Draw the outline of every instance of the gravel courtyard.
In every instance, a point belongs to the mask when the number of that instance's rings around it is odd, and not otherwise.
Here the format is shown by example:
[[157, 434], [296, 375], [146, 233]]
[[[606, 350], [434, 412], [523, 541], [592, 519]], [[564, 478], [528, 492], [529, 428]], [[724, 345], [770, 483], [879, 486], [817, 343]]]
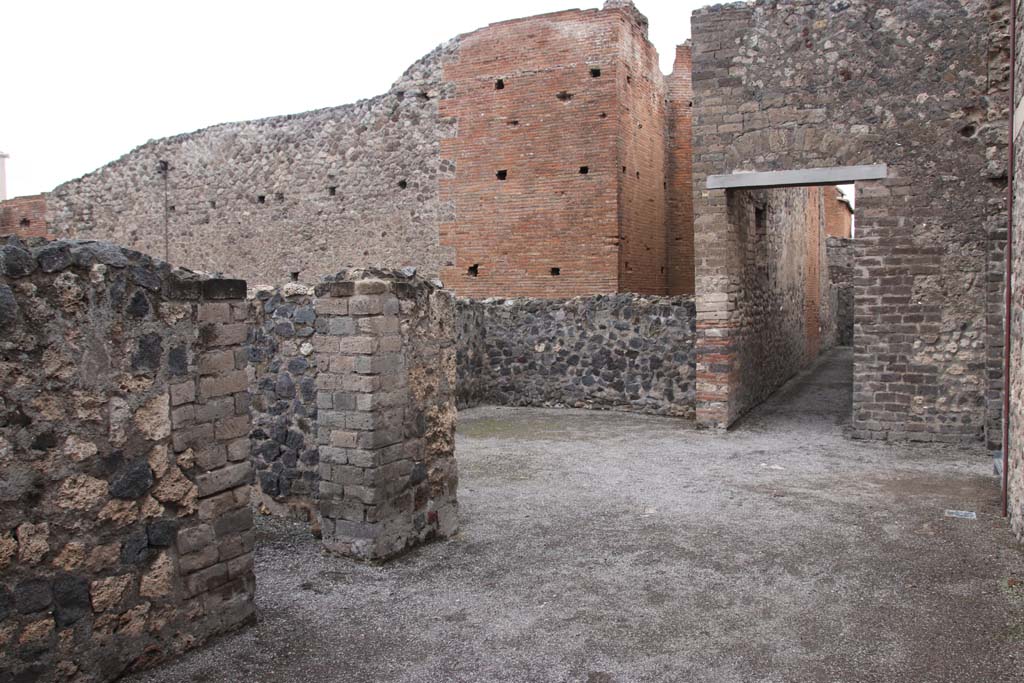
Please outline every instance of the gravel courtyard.
[[[1024, 557], [998, 515], [999, 491], [986, 453], [926, 445], [890, 446], [845, 440], [841, 425], [849, 413], [850, 351], [836, 350], [727, 434], [697, 431], [676, 420], [604, 412], [494, 408], [461, 412], [458, 442], [462, 530], [455, 539], [426, 546], [384, 566], [369, 566], [326, 555], [302, 526], [261, 517], [257, 559], [259, 623], [130, 681], [221, 682], [531, 681], [844, 682], [1007, 682], [1024, 680], [1024, 582]], [[946, 509], [974, 511], [976, 520], [944, 517]]]

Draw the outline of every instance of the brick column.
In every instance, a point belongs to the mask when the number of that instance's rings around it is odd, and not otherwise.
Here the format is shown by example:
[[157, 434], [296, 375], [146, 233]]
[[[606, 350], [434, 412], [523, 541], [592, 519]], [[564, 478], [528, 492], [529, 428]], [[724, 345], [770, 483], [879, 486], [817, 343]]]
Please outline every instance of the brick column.
[[431, 538], [448, 536], [457, 528], [456, 471], [454, 456], [454, 346], [452, 297], [428, 282], [396, 273], [356, 271], [343, 280], [324, 283], [316, 288], [317, 325], [313, 340], [318, 362], [318, 439], [320, 446], [320, 505], [324, 544], [328, 549], [363, 559], [384, 560]]

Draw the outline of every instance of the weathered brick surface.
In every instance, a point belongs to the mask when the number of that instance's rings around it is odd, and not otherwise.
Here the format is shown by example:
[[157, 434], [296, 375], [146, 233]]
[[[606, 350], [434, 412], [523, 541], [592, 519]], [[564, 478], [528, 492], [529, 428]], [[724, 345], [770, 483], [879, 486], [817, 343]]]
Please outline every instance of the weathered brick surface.
[[4, 201], [0, 201], [0, 237], [13, 235], [21, 238], [40, 237], [49, 237], [46, 220], [46, 204], [45, 195], [36, 195], [12, 198]]
[[531, 299], [457, 300], [458, 355], [458, 400], [460, 407], [487, 404], [612, 409], [693, 418], [695, 403], [695, 312], [692, 298], [618, 294], [559, 300]]
[[334, 282], [316, 286], [317, 301], [347, 298], [347, 306], [334, 301], [319, 310], [313, 339], [317, 348], [317, 440], [319, 444], [319, 504], [324, 545], [330, 550], [363, 559], [384, 560], [427, 540], [450, 536], [458, 526], [457, 473], [454, 455], [455, 401], [455, 350], [453, 299], [451, 294], [407, 272], [360, 270], [340, 273]]
[[742, 227], [730, 221], [728, 192], [706, 190], [706, 176], [738, 170], [773, 170], [887, 162], [891, 176], [883, 182], [858, 184], [854, 434], [871, 438], [973, 441], [998, 431], [1002, 271], [1000, 235], [1005, 228], [1006, 3], [964, 3], [954, 0], [907, 2], [892, 0], [849, 0], [839, 3], [784, 0], [708, 7], [696, 12], [693, 19], [695, 88], [694, 159], [698, 310], [698, 416], [706, 424], [728, 425], [741, 411], [737, 402], [749, 377], [737, 361], [756, 332], [740, 302], [756, 294], [742, 290]]
[[[239, 291], [238, 282], [210, 280], [104, 243], [37, 241], [31, 250], [17, 240], [0, 247], [0, 461], [3, 471], [0, 522], [0, 680], [73, 680], [107, 681], [175, 655], [253, 619], [252, 520], [249, 502], [251, 467], [238, 443], [248, 431], [248, 401], [234, 401], [247, 391], [243, 384], [211, 423], [197, 424], [197, 416], [223, 399], [204, 399], [195, 387], [202, 381], [197, 360], [212, 352], [200, 331], [206, 324], [229, 325], [235, 322], [201, 323], [202, 292]], [[235, 368], [210, 370], [215, 378]], [[13, 594], [17, 610], [6, 609]]]
[[848, 239], [852, 237], [853, 214], [852, 208], [843, 195], [838, 189], [825, 188], [826, 233], [828, 237], [834, 237]]
[[668, 150], [667, 161], [667, 231], [666, 264], [668, 275], [667, 289], [669, 294], [695, 294], [694, 273], [692, 153], [692, 121], [693, 107], [692, 64], [691, 46], [688, 42], [677, 47], [673, 70], [666, 80], [668, 92], [667, 109]]

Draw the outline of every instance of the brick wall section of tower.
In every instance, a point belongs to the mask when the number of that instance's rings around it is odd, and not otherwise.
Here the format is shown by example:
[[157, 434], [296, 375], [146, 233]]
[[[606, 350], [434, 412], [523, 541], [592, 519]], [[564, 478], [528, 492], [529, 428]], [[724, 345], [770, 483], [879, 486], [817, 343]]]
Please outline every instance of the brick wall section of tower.
[[614, 77], [619, 90], [617, 123], [620, 172], [618, 178], [620, 235], [618, 291], [646, 294], [667, 294], [667, 161], [668, 155], [667, 91], [665, 79], [659, 67], [657, 52], [647, 38], [647, 20], [634, 9], [628, 8], [622, 11], [627, 20], [620, 22], [620, 46], [622, 65]]
[[851, 238], [853, 217], [850, 207], [842, 197], [841, 193], [836, 189], [826, 187], [825, 192], [826, 230], [827, 236], [847, 239]]
[[442, 196], [453, 205], [452, 221], [440, 225], [442, 243], [457, 250], [456, 262], [442, 273], [444, 281], [462, 296], [481, 297], [498, 295], [557, 296], [617, 291], [620, 230], [617, 213], [619, 177], [618, 143], [620, 111], [618, 99], [626, 65], [620, 46], [624, 22], [619, 12], [571, 11], [500, 23], [461, 37], [459, 53], [445, 65], [444, 78], [453, 85], [453, 98], [442, 102], [441, 115], [458, 117], [458, 136], [442, 141], [442, 155], [456, 166], [455, 176], [442, 180]]
[[414, 266], [435, 275], [454, 255], [439, 244], [437, 227], [445, 210], [438, 197], [438, 180], [452, 171], [440, 158], [440, 137], [454, 133], [454, 121], [439, 118], [437, 108], [445, 87], [441, 80], [442, 55], [458, 48], [454, 41], [439, 48], [411, 66], [386, 94], [350, 105], [247, 122], [225, 124], [148, 143], [92, 173], [58, 187], [47, 195], [49, 224], [56, 235], [109, 240], [199, 270], [228, 273], [257, 282], [286, 282], [294, 271], [310, 282], [348, 265]]
[[181, 653], [254, 618], [253, 543], [248, 447], [249, 417], [246, 369], [245, 282], [204, 278], [110, 244], [38, 240], [31, 251], [18, 241], [0, 247], [0, 457], [5, 475], [0, 507], [0, 680], [110, 680]]
[[49, 237], [46, 219], [46, 196], [41, 194], [14, 198], [0, 202], [0, 237], [13, 235], [21, 238], [40, 237]]
[[698, 311], [698, 417], [704, 424], [725, 426], [742, 413], [752, 382], [741, 361], [757, 332], [745, 302], [758, 293], [743, 291], [743, 225], [731, 222], [729, 191], [706, 189], [706, 176], [738, 170], [780, 170], [887, 162], [890, 176], [885, 181], [858, 183], [854, 435], [878, 439], [924, 439], [966, 443], [997, 435], [1001, 371], [1001, 234], [1005, 242], [1006, 49], [1006, 2], [990, 7], [950, 0], [916, 3], [888, 0], [848, 0], [840, 4], [783, 0], [707, 7], [693, 14], [695, 93], [694, 158]]
[[[1014, 209], [1013, 242], [1013, 290], [1011, 339], [1011, 357], [1009, 429], [1008, 506], [1012, 528], [1020, 540], [1024, 542], [1024, 299], [1021, 295], [1024, 281], [1024, 126], [1015, 139]], [[1018, 0], [1017, 46], [1015, 72], [1015, 105], [1019, 111], [1024, 99], [1024, 0]]]
[[320, 443], [320, 506], [324, 546], [333, 551], [363, 559], [384, 560], [429, 539], [448, 537], [457, 527], [457, 472], [454, 455], [455, 401], [455, 354], [453, 297], [430, 283], [395, 272], [356, 272], [342, 274], [337, 281], [317, 285], [317, 328], [313, 338], [318, 364], [318, 439]]
[[694, 294], [693, 194], [692, 173], [692, 130], [693, 96], [691, 62], [691, 47], [688, 43], [678, 46], [672, 73], [667, 77], [668, 99], [667, 119], [668, 141], [667, 168], [667, 229], [666, 264], [668, 275], [668, 294]]

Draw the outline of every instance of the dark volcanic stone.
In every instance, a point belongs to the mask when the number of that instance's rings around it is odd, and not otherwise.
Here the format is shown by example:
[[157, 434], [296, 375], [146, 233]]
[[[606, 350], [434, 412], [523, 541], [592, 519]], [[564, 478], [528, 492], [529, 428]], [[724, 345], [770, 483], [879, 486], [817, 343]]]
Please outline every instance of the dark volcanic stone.
[[52, 592], [50, 582], [43, 579], [29, 579], [16, 585], [14, 591], [14, 600], [17, 611], [22, 614], [27, 614], [48, 608], [52, 602]]
[[0, 273], [11, 278], [20, 278], [31, 274], [36, 268], [36, 261], [28, 251], [20, 247], [8, 244], [0, 247]]
[[163, 349], [161, 335], [154, 333], [148, 333], [139, 338], [136, 351], [132, 358], [132, 369], [138, 371], [154, 371], [159, 368]]
[[0, 284], [0, 334], [10, 330], [18, 315], [18, 306], [12, 290], [8, 286]]
[[55, 606], [54, 615], [57, 627], [64, 627], [74, 623], [91, 612], [89, 585], [88, 581], [85, 577], [69, 574], [61, 574], [53, 581], [53, 599]]
[[186, 374], [188, 370], [188, 362], [187, 347], [183, 345], [172, 348], [169, 352], [168, 357], [168, 371], [173, 376], [181, 376]]
[[118, 499], [132, 500], [140, 498], [150, 489], [154, 481], [152, 472], [147, 462], [140, 459], [126, 464], [111, 478], [109, 489], [110, 495]]
[[149, 546], [147, 533], [141, 529], [127, 536], [123, 541], [120, 553], [120, 559], [122, 564], [129, 565], [140, 564], [148, 560], [152, 552]]
[[160, 519], [152, 522], [147, 526], [147, 537], [150, 546], [157, 547], [168, 547], [172, 545], [176, 538], [179, 524], [176, 520], [166, 519]]
[[66, 244], [57, 242], [43, 247], [35, 252], [36, 259], [40, 267], [43, 272], [50, 273], [67, 268], [72, 262], [70, 251]]
[[151, 308], [147, 295], [141, 290], [137, 290], [133, 295], [126, 309], [126, 313], [131, 317], [138, 319], [146, 317], [151, 312]]

